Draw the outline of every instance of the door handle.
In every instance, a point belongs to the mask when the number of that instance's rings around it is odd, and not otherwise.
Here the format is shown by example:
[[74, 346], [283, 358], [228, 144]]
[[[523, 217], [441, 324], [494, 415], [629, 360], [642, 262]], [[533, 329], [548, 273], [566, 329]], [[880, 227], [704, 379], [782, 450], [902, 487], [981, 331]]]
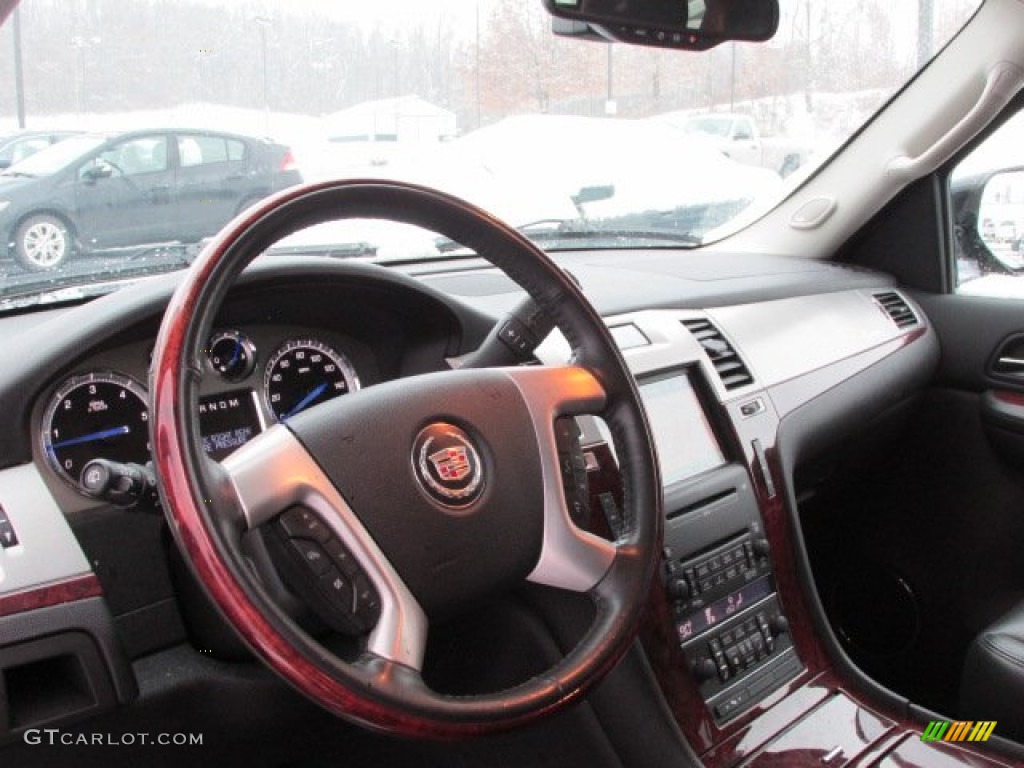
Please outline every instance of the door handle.
[[1006, 356], [1002, 357], [999, 357], [996, 362], [996, 369], [1002, 372], [1024, 371], [1024, 359], [1013, 357]]
[[1007, 379], [1019, 380], [1024, 379], [1024, 334], [1016, 334], [1000, 343], [990, 361], [989, 368], [990, 374]]

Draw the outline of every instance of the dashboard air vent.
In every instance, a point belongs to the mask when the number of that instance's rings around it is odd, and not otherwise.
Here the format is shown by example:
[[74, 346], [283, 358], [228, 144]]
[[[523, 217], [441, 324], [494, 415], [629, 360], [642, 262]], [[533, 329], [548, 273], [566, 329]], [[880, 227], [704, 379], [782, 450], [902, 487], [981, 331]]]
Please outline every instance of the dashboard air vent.
[[733, 390], [753, 383], [753, 378], [743, 361], [717, 328], [708, 319], [696, 318], [682, 321], [683, 325], [691, 332], [707, 353], [726, 390]]
[[895, 292], [873, 293], [873, 298], [890, 317], [899, 328], [906, 328], [919, 324], [918, 318], [902, 296]]

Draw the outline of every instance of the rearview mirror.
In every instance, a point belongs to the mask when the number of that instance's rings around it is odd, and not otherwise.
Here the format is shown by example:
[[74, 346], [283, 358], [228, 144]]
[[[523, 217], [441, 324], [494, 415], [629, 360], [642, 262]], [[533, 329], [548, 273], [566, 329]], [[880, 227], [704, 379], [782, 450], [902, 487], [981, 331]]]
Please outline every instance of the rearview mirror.
[[773, 37], [779, 25], [779, 8], [777, 0], [543, 0], [545, 8], [554, 16], [553, 31], [557, 34], [652, 46], [697, 50], [705, 50], [731, 40], [761, 42]]

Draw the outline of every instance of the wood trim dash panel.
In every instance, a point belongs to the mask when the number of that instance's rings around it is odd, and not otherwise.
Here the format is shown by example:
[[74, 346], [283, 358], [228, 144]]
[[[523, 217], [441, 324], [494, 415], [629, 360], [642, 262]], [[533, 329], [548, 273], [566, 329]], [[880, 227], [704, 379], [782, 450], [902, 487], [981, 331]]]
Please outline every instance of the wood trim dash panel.
[[102, 587], [95, 573], [88, 573], [65, 580], [6, 594], [0, 594], [0, 618], [37, 609], [100, 596], [102, 595]]

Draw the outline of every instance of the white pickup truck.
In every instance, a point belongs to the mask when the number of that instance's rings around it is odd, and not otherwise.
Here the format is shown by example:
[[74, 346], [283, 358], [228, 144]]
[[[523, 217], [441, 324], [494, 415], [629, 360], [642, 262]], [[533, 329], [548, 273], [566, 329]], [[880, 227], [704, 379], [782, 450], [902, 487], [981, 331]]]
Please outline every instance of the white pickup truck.
[[772, 169], [784, 177], [796, 170], [805, 162], [810, 154], [810, 147], [791, 140], [779, 137], [765, 138], [761, 136], [755, 120], [748, 115], [732, 113], [713, 113], [689, 116], [683, 123], [684, 131], [701, 134], [717, 145], [725, 155], [738, 162]]

